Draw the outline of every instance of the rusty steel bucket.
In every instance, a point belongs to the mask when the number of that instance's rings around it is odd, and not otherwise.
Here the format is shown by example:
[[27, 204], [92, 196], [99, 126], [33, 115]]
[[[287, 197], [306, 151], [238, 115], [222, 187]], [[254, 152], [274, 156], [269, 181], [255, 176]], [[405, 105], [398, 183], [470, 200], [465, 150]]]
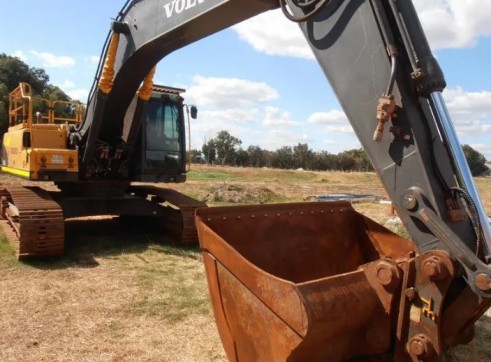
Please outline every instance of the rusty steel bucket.
[[390, 348], [394, 322], [391, 318], [391, 311], [397, 307], [401, 273], [396, 260], [414, 252], [414, 245], [371, 220], [358, 213], [346, 202], [300, 203], [199, 209], [196, 214], [196, 221], [214, 313], [222, 342], [229, 360], [245, 362], [274, 361], [340, 361], [356, 356], [383, 353]]

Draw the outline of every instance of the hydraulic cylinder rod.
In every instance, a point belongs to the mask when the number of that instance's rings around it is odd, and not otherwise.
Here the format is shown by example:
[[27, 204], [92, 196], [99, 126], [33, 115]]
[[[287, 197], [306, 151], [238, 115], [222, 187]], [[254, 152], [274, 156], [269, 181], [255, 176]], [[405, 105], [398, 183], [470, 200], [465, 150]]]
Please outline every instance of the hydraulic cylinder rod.
[[475, 185], [463, 151], [452, 122], [441, 92], [435, 91], [430, 94], [429, 100], [432, 111], [439, 125], [440, 131], [448, 143], [448, 151], [455, 167], [456, 175], [460, 184], [468, 193], [474, 202], [477, 210], [482, 230], [484, 241], [484, 254], [489, 257], [491, 249], [491, 230], [489, 221]]

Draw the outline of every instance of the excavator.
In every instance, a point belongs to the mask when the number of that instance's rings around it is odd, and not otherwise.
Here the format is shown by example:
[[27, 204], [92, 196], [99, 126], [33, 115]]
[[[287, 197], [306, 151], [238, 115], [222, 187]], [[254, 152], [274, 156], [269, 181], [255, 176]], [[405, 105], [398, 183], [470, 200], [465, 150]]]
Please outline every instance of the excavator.
[[22, 83], [9, 94], [9, 128], [3, 138], [2, 171], [7, 174], [18, 176], [30, 181], [49, 181], [55, 186], [9, 185], [1, 188], [1, 224], [19, 259], [61, 256], [64, 250], [64, 220], [71, 218], [99, 215], [120, 216], [122, 220], [142, 221], [141, 216], [158, 224], [176, 242], [183, 244], [196, 244], [198, 240], [194, 220], [194, 210], [205, 205], [174, 190], [152, 186], [147, 183], [177, 183], [186, 181], [185, 115], [197, 118], [197, 107], [184, 104], [184, 89], [155, 85], [149, 78], [134, 96], [120, 131], [121, 140], [116, 151], [104, 140], [96, 139], [91, 162], [85, 163], [81, 160], [82, 151], [88, 146], [72, 145], [69, 138], [78, 127], [84, 126], [85, 105], [72, 101], [52, 101], [35, 96], [29, 83]]
[[[130, 165], [137, 155], [149, 159], [141, 131], [145, 124], [144, 115], [151, 104], [148, 96], [155, 65], [170, 52], [259, 14], [279, 7], [287, 19], [298, 24], [361, 143], [367, 153], [410, 237], [404, 239], [359, 213], [346, 202], [300, 203], [207, 208], [194, 205], [195, 219], [213, 310], [222, 343], [229, 361], [341, 361], [379, 358], [388, 354], [396, 361], [435, 361], [449, 348], [473, 340], [475, 323], [491, 305], [491, 229], [442, 95], [446, 85], [444, 74], [432, 52], [411, 0], [128, 0], [115, 18], [103, 52], [104, 66], [99, 69], [82, 121], [65, 129], [67, 154], [62, 159], [72, 165], [74, 179], [69, 179], [69, 171], [59, 174], [65, 178], [57, 183], [59, 194], [29, 187], [5, 187], [2, 196], [2, 215], [21, 231], [28, 220], [50, 219], [52, 210], [62, 210], [65, 218], [73, 214], [109, 213], [126, 204], [136, 213], [140, 207], [160, 215], [165, 196], [156, 188], [132, 186], [131, 181], [143, 179], [144, 169], [132, 173]], [[35, 144], [34, 125], [29, 136], [5, 138], [8, 157]], [[49, 161], [40, 157], [37, 177], [42, 180], [46, 174], [40, 165]], [[100, 196], [113, 191], [114, 198]], [[41, 202], [54, 207], [41, 209]]]

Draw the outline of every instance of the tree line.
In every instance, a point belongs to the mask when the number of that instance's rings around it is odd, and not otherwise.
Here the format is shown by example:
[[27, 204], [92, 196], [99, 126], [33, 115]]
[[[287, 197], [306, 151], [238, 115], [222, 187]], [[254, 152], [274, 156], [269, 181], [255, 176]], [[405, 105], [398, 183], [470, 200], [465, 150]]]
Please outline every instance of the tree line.
[[274, 151], [267, 150], [255, 145], [249, 146], [245, 149], [241, 147], [242, 141], [226, 131], [220, 131], [215, 138], [210, 139], [204, 143], [201, 150], [192, 150], [190, 156], [192, 162], [198, 162], [223, 165], [245, 167], [267, 167], [285, 169], [324, 170], [357, 171], [373, 171], [373, 167], [366, 153], [363, 149], [354, 149], [335, 154], [330, 153], [326, 151], [317, 152], [310, 149], [307, 143], [299, 143], [295, 146], [284, 146]]
[[[317, 152], [310, 149], [307, 143], [299, 143], [295, 146], [284, 146], [274, 151], [263, 149], [255, 144], [243, 149], [241, 140], [226, 131], [220, 131], [215, 137], [204, 142], [201, 150], [191, 150], [190, 158], [192, 162], [244, 167], [265, 167], [285, 169], [299, 169], [321, 171], [343, 171], [358, 172], [373, 171], [373, 167], [364, 149], [353, 149], [334, 154], [324, 151]], [[486, 165], [486, 160], [483, 155], [468, 145], [464, 145], [463, 150], [472, 173], [475, 176], [481, 176], [488, 175], [490, 170]]]

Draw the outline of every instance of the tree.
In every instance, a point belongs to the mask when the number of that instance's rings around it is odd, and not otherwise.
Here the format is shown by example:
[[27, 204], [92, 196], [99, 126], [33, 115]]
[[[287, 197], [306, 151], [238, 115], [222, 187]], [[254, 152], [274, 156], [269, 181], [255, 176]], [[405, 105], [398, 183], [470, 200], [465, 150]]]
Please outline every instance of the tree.
[[309, 149], [308, 144], [304, 144], [298, 143], [298, 145], [294, 146], [293, 149], [293, 158], [294, 168], [296, 168], [311, 169], [313, 161], [313, 154], [312, 150]]
[[243, 167], [248, 166], [249, 162], [249, 155], [247, 151], [241, 148], [239, 148], [235, 153], [235, 165], [238, 166]]
[[337, 155], [337, 159], [338, 163], [337, 168], [338, 169], [342, 171], [352, 171], [355, 169], [356, 161], [352, 155], [347, 151], [343, 151], [345, 152], [340, 153]]
[[315, 152], [314, 155], [311, 168], [314, 170], [324, 171], [327, 170], [332, 170], [336, 169], [337, 165], [337, 156], [326, 151], [323, 151], [319, 152]]
[[346, 155], [351, 156], [354, 160], [355, 162], [353, 168], [354, 171], [373, 171], [373, 167], [371, 162], [366, 151], [362, 148], [358, 148], [360, 149], [353, 149], [346, 151]]
[[249, 157], [249, 165], [252, 167], [264, 167], [267, 163], [266, 152], [263, 150], [258, 146], [257, 146], [252, 145], [247, 148], [247, 152]]
[[294, 167], [293, 156], [293, 152], [292, 147], [288, 146], [285, 146], [281, 148], [272, 153], [271, 166], [275, 168], [288, 169], [290, 169]]
[[212, 165], [216, 158], [216, 147], [213, 139], [210, 140], [205, 142], [202, 147], [202, 152], [207, 163]]
[[0, 133], [2, 134], [7, 130], [8, 126], [8, 93], [9, 95], [8, 89], [6, 84], [0, 83]]
[[227, 131], [220, 131], [217, 136], [213, 140], [215, 147], [216, 151], [217, 159], [222, 165], [232, 165], [234, 161], [235, 156], [236, 148], [242, 144], [241, 140], [233, 136]]
[[486, 160], [484, 156], [480, 153], [468, 145], [462, 145], [463, 151], [471, 172], [472, 176], [483, 176], [489, 174], [490, 170], [486, 165]]
[[6, 84], [9, 92], [10, 92], [16, 88], [20, 82], [27, 82], [32, 86], [34, 93], [40, 95], [48, 84], [49, 80], [49, 77], [43, 69], [30, 67], [19, 58], [10, 56], [2, 53], [0, 55], [0, 83]]

